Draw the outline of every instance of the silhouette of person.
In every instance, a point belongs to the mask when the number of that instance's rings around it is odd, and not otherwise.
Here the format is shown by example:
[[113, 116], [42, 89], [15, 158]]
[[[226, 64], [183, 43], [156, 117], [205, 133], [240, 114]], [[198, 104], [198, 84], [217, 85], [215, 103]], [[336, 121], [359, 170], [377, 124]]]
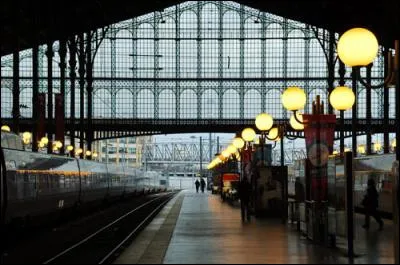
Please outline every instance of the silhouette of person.
[[377, 210], [378, 206], [378, 201], [379, 195], [376, 189], [376, 185], [374, 180], [373, 179], [369, 179], [368, 181], [368, 185], [367, 192], [363, 199], [362, 204], [364, 206], [365, 212], [365, 223], [362, 227], [368, 230], [370, 225], [370, 216], [373, 216], [379, 225], [381, 231], [383, 228], [383, 222]]
[[199, 191], [200, 184], [199, 180], [196, 180], [195, 182], [196, 190], [197, 194]]
[[201, 189], [202, 193], [204, 193], [206, 183], [205, 182], [203, 178], [202, 177], [200, 181]]
[[251, 186], [246, 177], [244, 177], [241, 181], [239, 187], [239, 195], [241, 203], [241, 213], [242, 221], [244, 221], [247, 219], [249, 222], [250, 220], [249, 205], [251, 190]]

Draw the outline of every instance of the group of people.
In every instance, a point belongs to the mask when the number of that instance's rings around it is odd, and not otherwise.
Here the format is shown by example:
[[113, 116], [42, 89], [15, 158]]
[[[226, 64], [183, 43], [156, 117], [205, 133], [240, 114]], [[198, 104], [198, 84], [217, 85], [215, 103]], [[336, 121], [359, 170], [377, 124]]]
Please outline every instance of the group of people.
[[195, 184], [196, 188], [196, 191], [198, 194], [199, 190], [200, 187], [203, 194], [205, 190], [206, 183], [202, 177], [199, 182], [199, 180], [196, 180]]

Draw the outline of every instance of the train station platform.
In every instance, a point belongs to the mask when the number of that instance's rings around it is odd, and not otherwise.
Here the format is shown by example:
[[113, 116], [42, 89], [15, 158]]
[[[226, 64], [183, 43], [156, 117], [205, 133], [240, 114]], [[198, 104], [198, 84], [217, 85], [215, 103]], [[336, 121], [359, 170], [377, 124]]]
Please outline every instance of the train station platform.
[[[168, 204], [151, 223], [132, 243], [119, 257], [114, 263], [119, 264], [217, 264], [225, 263], [242, 264], [279, 264], [336, 263], [345, 264], [350, 262], [340, 249], [334, 249], [315, 245], [298, 233], [293, 225], [287, 224], [282, 224], [281, 220], [265, 219], [253, 219], [248, 223], [242, 223], [239, 206], [234, 206], [222, 202], [219, 196], [206, 193], [195, 193], [191, 191], [183, 191], [172, 200]], [[368, 231], [356, 229], [357, 236], [362, 237], [361, 245], [355, 246], [360, 255], [353, 263], [394, 264], [392, 235], [389, 221], [382, 232], [372, 230]]]

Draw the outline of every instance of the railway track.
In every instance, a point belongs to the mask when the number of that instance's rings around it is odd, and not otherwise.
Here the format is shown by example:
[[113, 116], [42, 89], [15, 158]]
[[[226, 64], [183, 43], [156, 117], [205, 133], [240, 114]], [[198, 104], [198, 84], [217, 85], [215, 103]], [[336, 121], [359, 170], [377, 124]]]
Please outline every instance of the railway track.
[[134, 198], [116, 203], [111, 206], [80, 217], [71, 221], [67, 221], [59, 225], [42, 227], [27, 229], [7, 230], [7, 235], [1, 236], [2, 243], [6, 244], [6, 249], [1, 257], [0, 264], [58, 264], [100, 264], [109, 263], [119, 254], [120, 250], [130, 242], [152, 219], [162, 208], [177, 193], [171, 192], [150, 195], [142, 197]]
[[169, 194], [161, 195], [139, 206], [99, 229], [70, 247], [64, 250], [45, 261], [43, 264], [101, 264], [110, 263], [116, 256], [124, 245], [130, 242], [138, 232], [142, 230], [162, 208], [174, 195], [173, 193], [167, 193]]

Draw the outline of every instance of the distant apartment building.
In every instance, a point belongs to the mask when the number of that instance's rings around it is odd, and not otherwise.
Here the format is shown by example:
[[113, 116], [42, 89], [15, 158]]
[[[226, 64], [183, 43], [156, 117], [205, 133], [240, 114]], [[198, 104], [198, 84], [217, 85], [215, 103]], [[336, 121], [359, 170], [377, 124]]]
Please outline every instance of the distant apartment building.
[[98, 159], [100, 162], [109, 163], [123, 164], [131, 167], [140, 168], [142, 165], [142, 156], [143, 146], [148, 143], [152, 142], [152, 136], [143, 136], [141, 137], [134, 137], [114, 139], [99, 141], [96, 145], [96, 150], [98, 150]]

